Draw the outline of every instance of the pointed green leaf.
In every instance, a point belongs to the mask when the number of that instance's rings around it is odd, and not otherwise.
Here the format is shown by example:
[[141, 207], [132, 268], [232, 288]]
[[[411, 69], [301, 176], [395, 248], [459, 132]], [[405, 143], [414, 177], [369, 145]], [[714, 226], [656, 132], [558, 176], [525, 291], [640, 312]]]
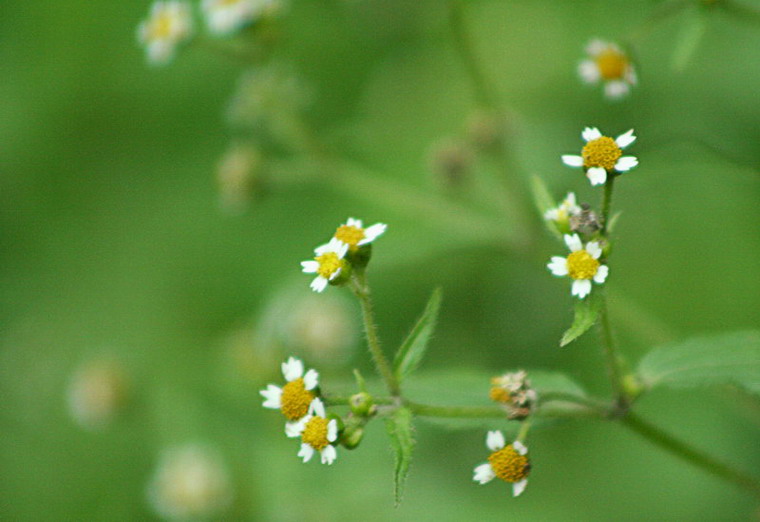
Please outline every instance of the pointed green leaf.
[[570, 343], [582, 335], [594, 325], [598, 316], [602, 300], [597, 292], [592, 291], [585, 299], [580, 299], [576, 302], [575, 307], [574, 319], [572, 325], [564, 334], [560, 342], [560, 346], [563, 347]]
[[756, 394], [760, 394], [760, 330], [727, 333], [704, 337], [700, 337], [655, 348], [646, 355], [639, 364], [638, 373], [641, 383], [649, 389], [659, 386], [684, 387], [692, 387], [723, 383], [736, 385]]
[[557, 204], [548, 189], [543, 179], [536, 175], [531, 176], [531, 189], [533, 194], [534, 202], [542, 217], [547, 210], [557, 207]]
[[423, 358], [426, 348], [435, 328], [441, 302], [441, 291], [438, 287], [433, 293], [417, 323], [397, 352], [394, 362], [394, 370], [397, 378], [400, 382], [416, 370]]
[[392, 447], [395, 453], [394, 488], [395, 502], [397, 506], [400, 504], [403, 492], [403, 488], [406, 477], [408, 473], [412, 453], [415, 442], [413, 436], [413, 429], [412, 422], [413, 416], [410, 410], [406, 408], [398, 408], [391, 416], [386, 419], [386, 426], [391, 442]]

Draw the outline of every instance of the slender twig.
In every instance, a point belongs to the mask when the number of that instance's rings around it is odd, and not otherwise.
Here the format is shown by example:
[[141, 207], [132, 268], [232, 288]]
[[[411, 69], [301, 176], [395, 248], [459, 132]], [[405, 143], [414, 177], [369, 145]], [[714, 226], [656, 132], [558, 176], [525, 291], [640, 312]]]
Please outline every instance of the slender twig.
[[625, 426], [655, 444], [671, 453], [711, 474], [733, 483], [749, 491], [760, 499], [760, 481], [753, 477], [728, 465], [673, 437], [654, 425], [629, 412], [621, 421]]

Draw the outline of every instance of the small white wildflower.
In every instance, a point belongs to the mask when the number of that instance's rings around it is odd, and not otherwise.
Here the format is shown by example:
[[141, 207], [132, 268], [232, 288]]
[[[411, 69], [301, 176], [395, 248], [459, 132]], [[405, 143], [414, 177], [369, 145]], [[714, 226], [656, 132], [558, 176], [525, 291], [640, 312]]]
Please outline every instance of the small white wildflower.
[[625, 96], [630, 93], [630, 88], [637, 83], [637, 77], [630, 59], [616, 44], [599, 40], [593, 40], [588, 45], [586, 49], [589, 58], [580, 63], [578, 69], [579, 74], [583, 81], [590, 84], [598, 84], [601, 80], [604, 84], [605, 96], [610, 99], [617, 99]]
[[308, 414], [310, 405], [315, 398], [314, 390], [318, 387], [319, 374], [313, 368], [304, 373], [304, 366], [302, 361], [291, 356], [286, 362], [282, 363], [282, 371], [287, 384], [282, 388], [272, 384], [259, 392], [265, 399], [263, 406], [270, 409], [279, 409], [289, 421], [286, 425], [286, 434], [296, 427], [298, 421]]
[[481, 464], [474, 469], [473, 480], [481, 484], [485, 484], [497, 477], [504, 481], [513, 484], [513, 496], [518, 496], [523, 492], [527, 484], [527, 479], [531, 466], [530, 461], [527, 455], [528, 449], [519, 441], [515, 441], [507, 446], [502, 431], [488, 431], [486, 445], [492, 452], [488, 459], [488, 463]]
[[312, 282], [310, 286], [315, 292], [322, 292], [327, 287], [328, 283], [338, 277], [346, 265], [345, 256], [350, 246], [335, 237], [326, 244], [315, 249], [316, 256], [314, 260], [304, 261], [301, 264], [304, 273], [316, 273], [317, 277]]
[[70, 413], [80, 426], [87, 429], [100, 429], [110, 423], [126, 401], [128, 394], [128, 383], [122, 367], [113, 361], [97, 360], [88, 363], [81, 367], [75, 374], [69, 386], [67, 398]]
[[547, 210], [544, 215], [545, 220], [557, 223], [568, 224], [570, 216], [576, 216], [580, 214], [582, 209], [577, 205], [575, 193], [569, 192], [563, 202], [558, 207]]
[[601, 185], [605, 183], [609, 173], [624, 173], [639, 164], [637, 158], [633, 156], [623, 156], [622, 149], [624, 149], [636, 140], [632, 129], [614, 139], [602, 135], [598, 128], [592, 127], [586, 127], [582, 133], [582, 138], [587, 142], [580, 155], [562, 155], [562, 162], [571, 167], [584, 168], [586, 174], [592, 185]]
[[193, 444], [169, 449], [162, 456], [156, 471], [148, 487], [148, 498], [156, 513], [166, 519], [172, 520], [205, 519], [218, 517], [228, 508], [232, 500], [232, 490], [228, 474], [219, 457], [215, 452], [203, 446]]
[[585, 298], [591, 291], [592, 286], [591, 281], [601, 284], [606, 280], [610, 269], [598, 261], [602, 253], [599, 243], [594, 241], [588, 242], [584, 248], [581, 240], [577, 234], [564, 236], [565, 242], [571, 252], [567, 257], [554, 256], [547, 266], [555, 276], [569, 276], [574, 280], [572, 286], [571, 293], [581, 299]]
[[171, 61], [175, 54], [177, 47], [186, 41], [192, 36], [193, 26], [191, 10], [185, 2], [179, 1], [160, 1], [153, 4], [148, 19], [139, 24], [137, 33], [138, 41], [146, 48], [147, 58], [150, 63], [157, 65], [162, 65]]
[[201, 7], [208, 27], [211, 32], [218, 35], [227, 35], [233, 33], [250, 24], [255, 22], [263, 16], [279, 7], [280, 2], [276, 0], [202, 0]]
[[321, 463], [331, 465], [338, 455], [333, 444], [338, 438], [338, 427], [336, 419], [327, 420], [324, 405], [320, 399], [314, 399], [309, 407], [309, 414], [297, 423], [296, 428], [288, 432], [288, 437], [301, 437], [302, 443], [298, 455], [306, 463], [311, 459], [316, 451], [320, 452]]
[[350, 251], [356, 251], [359, 247], [370, 243], [385, 232], [387, 225], [382, 223], [377, 223], [367, 228], [363, 228], [362, 221], [354, 218], [348, 218], [346, 223], [338, 227], [333, 237], [348, 246]]

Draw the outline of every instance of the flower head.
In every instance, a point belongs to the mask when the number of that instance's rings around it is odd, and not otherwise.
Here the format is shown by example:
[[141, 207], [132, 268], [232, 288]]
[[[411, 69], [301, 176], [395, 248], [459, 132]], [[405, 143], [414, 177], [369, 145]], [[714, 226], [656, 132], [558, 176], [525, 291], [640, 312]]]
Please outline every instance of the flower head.
[[160, 65], [168, 63], [174, 56], [177, 47], [189, 39], [192, 35], [193, 27], [191, 11], [188, 5], [181, 1], [160, 1], [153, 4], [148, 19], [139, 24], [137, 34], [138, 40], [146, 49], [148, 61], [153, 64]]
[[256, 21], [260, 18], [279, 6], [279, 0], [203, 0], [201, 5], [209, 30], [218, 35], [228, 35]]
[[343, 269], [348, 265], [344, 258], [350, 246], [339, 239], [335, 236], [330, 242], [315, 249], [316, 256], [314, 260], [304, 261], [301, 263], [304, 273], [316, 273], [317, 277], [312, 282], [310, 286], [315, 292], [321, 292], [325, 289], [329, 282], [335, 280], [340, 274]]
[[263, 406], [270, 409], [279, 409], [289, 421], [286, 425], [286, 433], [308, 414], [310, 405], [316, 396], [315, 391], [318, 385], [318, 373], [310, 368], [304, 375], [304, 366], [301, 360], [291, 357], [286, 362], [282, 363], [282, 372], [287, 382], [283, 388], [270, 384], [266, 389], [259, 392], [265, 399]]
[[601, 134], [598, 128], [592, 127], [586, 127], [581, 134], [586, 143], [579, 155], [562, 155], [562, 162], [569, 166], [583, 168], [592, 185], [600, 185], [606, 182], [608, 173], [621, 173], [629, 170], [639, 164], [635, 156], [623, 156], [622, 150], [637, 140], [632, 129], [614, 139]]
[[377, 223], [367, 228], [363, 228], [362, 221], [349, 217], [346, 223], [338, 227], [334, 235], [335, 239], [348, 246], [350, 252], [354, 252], [362, 246], [370, 243], [385, 232], [387, 225], [382, 223]]
[[610, 99], [617, 99], [625, 96], [630, 93], [630, 88], [637, 83], [635, 70], [628, 56], [616, 44], [599, 40], [593, 40], [588, 45], [586, 49], [589, 58], [581, 62], [578, 67], [578, 72], [582, 80], [590, 84], [604, 83], [605, 96]]
[[571, 217], [580, 215], [582, 209], [576, 202], [576, 197], [573, 192], [569, 192], [564, 200], [558, 207], [547, 210], [544, 214], [544, 219], [553, 223], [559, 228], [565, 230], [569, 229], [569, 221]]
[[527, 372], [522, 370], [515, 372], [505, 374], [491, 378], [491, 388], [489, 392], [490, 399], [506, 406], [512, 419], [523, 418], [528, 416], [537, 399], [536, 391], [532, 387], [530, 381], [527, 376]]
[[497, 477], [504, 481], [513, 484], [513, 495], [518, 496], [523, 492], [527, 484], [527, 477], [530, 471], [531, 467], [527, 448], [519, 441], [515, 441], [511, 444], [506, 445], [503, 433], [499, 431], [488, 431], [486, 445], [492, 452], [488, 458], [488, 462], [475, 467], [473, 480], [481, 484], [485, 484]]
[[587, 243], [585, 247], [577, 234], [563, 236], [571, 252], [566, 258], [558, 256], [552, 257], [551, 261], [547, 266], [555, 276], [569, 276], [573, 281], [571, 293], [582, 299], [591, 292], [591, 280], [599, 284], [604, 282], [610, 269], [598, 261], [603, 251], [598, 242], [592, 241]]
[[338, 425], [336, 419], [327, 419], [324, 405], [320, 399], [316, 398], [311, 402], [307, 416], [300, 420], [297, 424], [286, 430], [288, 437], [300, 437], [302, 441], [298, 456], [303, 458], [304, 463], [308, 462], [313, 456], [316, 450], [320, 453], [321, 463], [331, 465], [337, 456], [336, 450], [333, 444], [338, 438]]

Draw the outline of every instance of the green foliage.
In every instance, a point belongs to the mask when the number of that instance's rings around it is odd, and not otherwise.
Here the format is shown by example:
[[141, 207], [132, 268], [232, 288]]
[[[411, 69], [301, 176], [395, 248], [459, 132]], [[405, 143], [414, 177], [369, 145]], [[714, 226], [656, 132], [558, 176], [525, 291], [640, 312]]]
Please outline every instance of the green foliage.
[[679, 72], [683, 71], [686, 67], [696, 51], [705, 33], [707, 26], [707, 22], [706, 17], [702, 9], [697, 8], [687, 13], [687, 17], [684, 21], [676, 43], [674, 47], [671, 59], [671, 65], [674, 71]]
[[560, 342], [560, 346], [564, 347], [578, 338], [591, 328], [595, 324], [601, 307], [602, 299], [598, 292], [593, 292], [584, 299], [577, 301], [575, 305], [574, 318], [573, 322], [570, 328], [564, 333]]
[[440, 288], [436, 288], [430, 298], [422, 314], [410, 333], [397, 352], [394, 362], [394, 371], [397, 377], [400, 382], [413, 373], [419, 365], [424, 356], [427, 345], [435, 329], [437, 318], [440, 308], [442, 293]]
[[655, 348], [647, 354], [639, 364], [638, 373], [643, 385], [649, 388], [661, 386], [678, 387], [695, 387], [716, 384], [733, 384], [760, 395], [760, 330], [751, 330], [695, 338]]
[[394, 478], [394, 493], [396, 505], [400, 504], [403, 492], [404, 483], [408, 474], [411, 457], [415, 443], [412, 424], [413, 416], [410, 410], [406, 408], [398, 408], [391, 416], [386, 419], [386, 427], [395, 455]]

